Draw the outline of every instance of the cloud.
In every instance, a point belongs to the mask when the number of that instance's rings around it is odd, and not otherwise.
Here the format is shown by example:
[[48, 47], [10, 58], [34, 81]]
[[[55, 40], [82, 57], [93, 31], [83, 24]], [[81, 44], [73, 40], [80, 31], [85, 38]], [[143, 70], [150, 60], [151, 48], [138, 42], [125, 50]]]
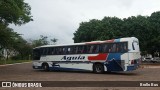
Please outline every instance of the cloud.
[[59, 40], [58, 43], [73, 43], [73, 34], [78, 28], [80, 23], [84, 21], [88, 21], [91, 19], [101, 19], [105, 16], [111, 16], [111, 17], [115, 16], [121, 18], [126, 18], [130, 16], [143, 15], [149, 15], [153, 12], [160, 10], [160, 0], [25, 0], [25, 2], [29, 3], [32, 9], [31, 11], [33, 16], [34, 21], [24, 25], [20, 26], [20, 27], [12, 25], [11, 26], [15, 31], [22, 34], [25, 39], [30, 39], [28, 38], [36, 39], [41, 35], [47, 36], [50, 38], [56, 38]]

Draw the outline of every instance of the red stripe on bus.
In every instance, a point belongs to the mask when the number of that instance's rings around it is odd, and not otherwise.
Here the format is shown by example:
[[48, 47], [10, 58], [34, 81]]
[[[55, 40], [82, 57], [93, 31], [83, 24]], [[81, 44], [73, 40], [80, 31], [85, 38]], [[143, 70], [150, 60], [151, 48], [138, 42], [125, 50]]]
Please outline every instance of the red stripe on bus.
[[110, 39], [112, 40], [106, 40], [104, 41], [110, 43], [114, 42], [115, 39]]
[[106, 59], [108, 55], [109, 54], [99, 54], [96, 56], [88, 56], [88, 60], [92, 60], [90, 61], [95, 60], [106, 60]]

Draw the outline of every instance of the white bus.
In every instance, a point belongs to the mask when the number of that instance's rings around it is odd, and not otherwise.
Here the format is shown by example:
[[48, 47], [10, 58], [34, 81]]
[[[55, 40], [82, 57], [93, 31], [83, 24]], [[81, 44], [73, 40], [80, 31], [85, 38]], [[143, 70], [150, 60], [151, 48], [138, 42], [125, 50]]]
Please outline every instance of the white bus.
[[53, 70], [91, 70], [95, 73], [102, 73], [105, 71], [109, 72], [114, 71], [131, 71], [137, 69], [140, 63], [141, 59], [139, 47], [139, 42], [137, 38], [133, 37], [129, 37], [127, 38], [122, 38], [109, 40], [101, 41], [94, 41], [90, 42], [78, 43], [63, 45], [46, 45], [37, 47], [33, 49], [33, 69]]

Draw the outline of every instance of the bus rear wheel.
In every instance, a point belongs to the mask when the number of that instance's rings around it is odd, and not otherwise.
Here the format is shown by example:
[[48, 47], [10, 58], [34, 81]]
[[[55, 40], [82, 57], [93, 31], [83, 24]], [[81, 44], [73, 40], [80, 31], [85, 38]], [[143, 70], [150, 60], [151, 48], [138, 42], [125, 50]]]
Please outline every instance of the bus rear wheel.
[[95, 64], [97, 63], [95, 63], [93, 66], [93, 72], [99, 74], [104, 73], [104, 65], [100, 63]]
[[45, 71], [49, 71], [49, 65], [47, 63], [43, 63], [42, 65], [42, 69]]

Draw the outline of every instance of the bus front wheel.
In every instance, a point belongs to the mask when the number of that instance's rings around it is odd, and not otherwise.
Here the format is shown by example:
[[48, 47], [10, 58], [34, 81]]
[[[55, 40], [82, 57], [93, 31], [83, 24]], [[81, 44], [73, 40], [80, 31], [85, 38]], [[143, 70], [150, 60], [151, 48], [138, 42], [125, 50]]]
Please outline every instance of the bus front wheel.
[[43, 70], [48, 71], [49, 71], [49, 65], [47, 63], [43, 63], [42, 66]]
[[104, 73], [104, 65], [100, 63], [95, 63], [93, 66], [93, 72], [99, 74]]

